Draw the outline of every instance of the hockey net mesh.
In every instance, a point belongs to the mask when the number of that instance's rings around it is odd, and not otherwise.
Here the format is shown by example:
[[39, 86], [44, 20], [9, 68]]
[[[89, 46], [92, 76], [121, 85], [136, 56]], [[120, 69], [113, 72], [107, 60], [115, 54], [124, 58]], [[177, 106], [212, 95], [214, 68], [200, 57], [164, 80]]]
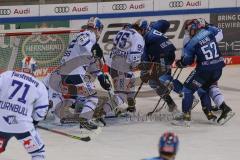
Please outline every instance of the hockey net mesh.
[[59, 63], [67, 48], [70, 40], [80, 31], [78, 30], [68, 30], [64, 28], [58, 29], [52, 29], [46, 28], [48, 29], [27, 29], [11, 30], [0, 33], [0, 50], [1, 54], [0, 59], [0, 73], [7, 70], [17, 70], [21, 69], [21, 61], [25, 56], [29, 56], [33, 57], [36, 61], [38, 66], [35, 75], [39, 78], [43, 77], [59, 66]]

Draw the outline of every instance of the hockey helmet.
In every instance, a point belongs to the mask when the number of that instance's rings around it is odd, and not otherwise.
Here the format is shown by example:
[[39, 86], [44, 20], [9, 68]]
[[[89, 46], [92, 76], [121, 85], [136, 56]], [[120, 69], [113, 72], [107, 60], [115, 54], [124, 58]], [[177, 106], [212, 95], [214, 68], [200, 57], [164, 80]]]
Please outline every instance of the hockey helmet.
[[98, 17], [92, 17], [88, 20], [87, 25], [87, 27], [90, 27], [98, 30], [98, 31], [102, 30], [104, 26], [101, 21]]
[[134, 22], [131, 26], [132, 28], [136, 29], [136, 30], [141, 32], [142, 35], [144, 35], [146, 31], [147, 30], [149, 25], [148, 24], [147, 20], [142, 19], [138, 19], [138, 20]]
[[166, 132], [160, 137], [159, 146], [159, 153], [162, 154], [171, 155], [175, 155], [177, 153], [178, 149], [179, 142], [178, 137], [178, 136], [171, 132]]
[[162, 33], [166, 33], [170, 26], [170, 23], [166, 20], [159, 20], [157, 21], [152, 23], [151, 28], [156, 30]]
[[36, 61], [31, 57], [30, 56], [26, 56], [22, 61], [22, 71], [24, 72], [34, 74], [32, 73], [36, 70], [37, 64], [36, 66]]
[[86, 28], [91, 28], [95, 30], [96, 32], [96, 37], [99, 38], [104, 26], [101, 21], [98, 17], [91, 17], [88, 21], [86, 26], [88, 27]]

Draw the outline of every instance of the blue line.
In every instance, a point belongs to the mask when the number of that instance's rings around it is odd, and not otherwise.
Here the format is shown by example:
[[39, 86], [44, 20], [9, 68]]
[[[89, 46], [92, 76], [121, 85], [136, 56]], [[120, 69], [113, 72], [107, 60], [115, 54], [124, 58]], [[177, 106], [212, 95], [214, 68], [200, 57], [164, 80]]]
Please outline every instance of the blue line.
[[88, 19], [93, 16], [97, 16], [96, 15], [100, 18], [111, 18], [130, 17], [138, 17], [149, 16], [176, 15], [191, 14], [210, 13], [229, 13], [240, 12], [240, 8], [238, 7], [232, 7], [230, 8], [221, 8], [201, 9], [181, 10], [174, 10], [156, 11], [136, 12], [119, 13], [113, 14], [114, 13], [96, 14], [76, 15], [53, 16], [44, 16], [32, 17], [28, 17], [0, 18], [0, 23], [4, 23], [29, 22], [50, 21], [67, 20], [85, 19]]

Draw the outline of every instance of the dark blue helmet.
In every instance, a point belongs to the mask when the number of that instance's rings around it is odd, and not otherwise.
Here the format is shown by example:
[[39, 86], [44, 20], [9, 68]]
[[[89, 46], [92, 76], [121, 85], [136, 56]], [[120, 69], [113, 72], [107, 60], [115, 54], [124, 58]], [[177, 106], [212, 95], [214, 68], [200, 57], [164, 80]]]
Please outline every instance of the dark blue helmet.
[[170, 26], [170, 23], [166, 20], [159, 20], [157, 21], [152, 23], [151, 28], [152, 28], [162, 33], [166, 33]]
[[173, 155], [177, 153], [179, 143], [178, 136], [177, 137], [174, 133], [170, 132], [165, 132], [160, 138], [159, 146], [159, 150], [160, 154], [168, 154]]

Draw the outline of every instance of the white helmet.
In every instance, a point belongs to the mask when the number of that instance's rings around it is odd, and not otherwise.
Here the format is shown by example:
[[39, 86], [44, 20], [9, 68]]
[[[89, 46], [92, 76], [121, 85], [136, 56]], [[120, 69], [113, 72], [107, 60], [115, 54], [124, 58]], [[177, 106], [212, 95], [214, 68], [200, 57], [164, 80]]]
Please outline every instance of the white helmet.
[[26, 56], [22, 61], [22, 71], [24, 72], [33, 74], [33, 73], [36, 69], [36, 62], [32, 57], [28, 56]]
[[98, 17], [92, 17], [88, 20], [87, 24], [87, 28], [90, 28], [95, 29], [96, 33], [97, 40], [99, 38], [104, 26], [101, 21]]

